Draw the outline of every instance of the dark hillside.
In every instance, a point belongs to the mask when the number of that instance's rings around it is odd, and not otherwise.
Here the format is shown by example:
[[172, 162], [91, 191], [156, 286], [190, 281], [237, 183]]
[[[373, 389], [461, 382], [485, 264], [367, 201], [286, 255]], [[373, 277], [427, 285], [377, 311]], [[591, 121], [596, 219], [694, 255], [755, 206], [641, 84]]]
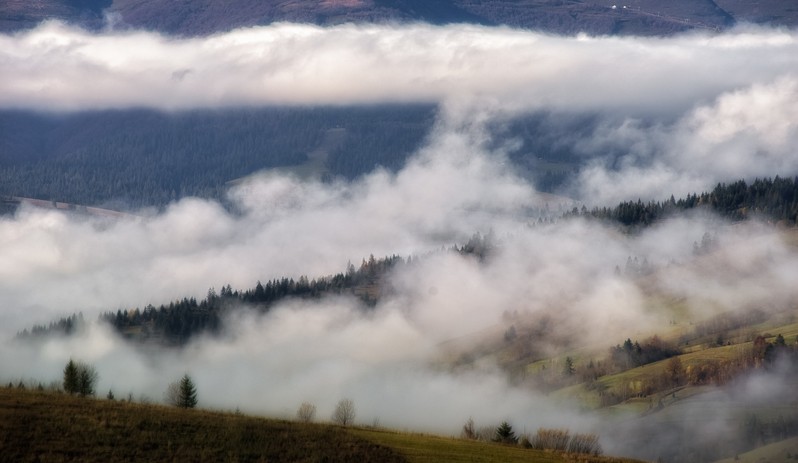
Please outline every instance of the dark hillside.
[[12, 31], [30, 28], [44, 19], [55, 18], [95, 29], [102, 27], [104, 14], [112, 15], [117, 27], [129, 27], [187, 36], [202, 35], [283, 21], [330, 25], [352, 22], [361, 23], [409, 22], [418, 21], [436, 24], [464, 23], [511, 26], [561, 34], [589, 33], [599, 34], [666, 35], [688, 30], [719, 30], [740, 22], [747, 22], [794, 27], [798, 22], [798, 11], [794, 2], [781, 0], [750, 2], [738, 0], [673, 0], [665, 2], [653, 0], [571, 0], [330, 0], [326, 1], [296, 0], [278, 2], [249, 0], [172, 2], [153, 0], [46, 0], [35, 2], [10, 0], [0, 5], [0, 31]]
[[33, 27], [41, 21], [49, 19], [56, 19], [82, 25], [84, 27], [95, 29], [101, 27], [103, 23], [103, 11], [112, 5], [113, 0], [44, 0], [35, 2], [28, 0], [4, 0], [0, 5], [0, 31], [6, 32], [25, 29]]
[[755, 1], [745, 0], [715, 0], [714, 3], [738, 20], [754, 23], [761, 23], [782, 26], [795, 27], [798, 22], [798, 2], [781, 0], [759, 0]]
[[61, 394], [0, 388], [0, 460], [8, 462], [57, 462], [72, 461], [109, 463], [118, 462], [165, 462], [169, 461], [204, 462], [232, 461], [245, 462], [402, 462], [406, 460], [394, 450], [357, 437], [342, 428], [329, 425], [302, 424], [205, 411], [104, 400], [85, 399]]
[[163, 205], [175, 199], [187, 196], [223, 199], [228, 182], [264, 169], [300, 165], [308, 161], [308, 155], [323, 145], [327, 131], [343, 129], [339, 143], [326, 152], [325, 175], [352, 179], [379, 166], [396, 170], [422, 142], [432, 125], [435, 106], [389, 106], [334, 108], [274, 108], [216, 111], [190, 111], [170, 114], [147, 110], [95, 111], [63, 115], [54, 115], [17, 111], [0, 111], [0, 195], [17, 196], [95, 206], [103, 205], [121, 209]]
[[397, 432], [371, 428], [347, 428], [325, 424], [309, 424], [252, 417], [234, 414], [114, 401], [79, 398], [60, 393], [28, 391], [15, 388], [0, 388], [0, 459], [5, 462], [59, 462], [72, 461], [109, 463], [122, 462], [210, 462], [227, 461], [250, 462], [329, 462], [390, 463], [407, 461], [413, 463], [450, 462], [513, 463], [517, 462], [546, 463], [582, 462], [607, 463], [635, 463], [630, 459], [526, 449], [520, 446]]

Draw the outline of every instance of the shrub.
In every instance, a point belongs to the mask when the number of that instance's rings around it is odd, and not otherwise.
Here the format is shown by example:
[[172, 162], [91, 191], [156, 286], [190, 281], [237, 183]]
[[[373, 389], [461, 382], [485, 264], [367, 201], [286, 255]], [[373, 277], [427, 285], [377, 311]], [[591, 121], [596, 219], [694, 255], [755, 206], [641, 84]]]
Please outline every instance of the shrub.
[[474, 419], [470, 417], [464, 425], [461, 433], [461, 437], [465, 439], [472, 440], [477, 440], [477, 433], [475, 429]]
[[571, 453], [578, 453], [599, 456], [602, 452], [598, 437], [596, 434], [581, 434], [577, 433], [572, 436], [568, 444], [567, 451]]
[[565, 429], [553, 429], [539, 428], [536, 434], [531, 441], [531, 448], [541, 450], [553, 450], [566, 451], [567, 449], [570, 438], [569, 431]]

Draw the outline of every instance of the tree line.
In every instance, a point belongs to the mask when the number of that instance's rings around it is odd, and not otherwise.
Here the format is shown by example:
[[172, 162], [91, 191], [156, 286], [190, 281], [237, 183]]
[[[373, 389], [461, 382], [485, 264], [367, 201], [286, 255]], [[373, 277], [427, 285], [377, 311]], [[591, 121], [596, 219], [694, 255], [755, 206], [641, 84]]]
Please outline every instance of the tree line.
[[624, 201], [613, 207], [594, 208], [589, 211], [584, 205], [581, 209], [575, 208], [564, 216], [579, 216], [615, 222], [629, 228], [642, 228], [664, 219], [686, 211], [704, 209], [711, 211], [726, 219], [737, 221], [755, 217], [761, 217], [773, 222], [779, 222], [794, 226], [798, 217], [798, 178], [784, 178], [777, 176], [773, 178], [755, 179], [751, 184], [742, 179], [731, 183], [719, 183], [712, 191], [699, 194], [690, 194], [678, 200], [673, 197], [665, 201]]
[[258, 281], [255, 287], [247, 290], [235, 290], [228, 283], [217, 293], [212, 287], [204, 299], [186, 298], [156, 307], [149, 305], [143, 309], [121, 310], [101, 314], [99, 320], [111, 326], [124, 337], [140, 341], [154, 341], [166, 344], [180, 345], [185, 343], [193, 336], [204, 333], [215, 335], [220, 333], [223, 328], [223, 317], [227, 312], [245, 307], [266, 313], [277, 303], [289, 298], [316, 299], [329, 295], [348, 294], [360, 299], [367, 306], [374, 305], [383, 292], [390, 290], [382, 279], [388, 271], [401, 265], [406, 265], [413, 260], [393, 255], [378, 260], [372, 255], [356, 269], [350, 262], [346, 271], [331, 276], [311, 279], [303, 275], [296, 280], [286, 277], [270, 280], [265, 283]]
[[[310, 279], [303, 275], [297, 279], [284, 277], [256, 283], [254, 288], [243, 290], [235, 290], [228, 284], [223, 286], [219, 292], [211, 288], [204, 299], [187, 297], [157, 306], [148, 305], [142, 309], [138, 308], [103, 312], [98, 317], [100, 322], [110, 325], [119, 334], [126, 339], [142, 342], [154, 342], [167, 345], [183, 345], [196, 335], [205, 334], [218, 335], [223, 329], [223, 318], [229, 311], [251, 309], [265, 314], [277, 303], [291, 298], [312, 300], [334, 295], [349, 295], [360, 301], [365, 308], [374, 307], [380, 299], [392, 293], [393, 289], [387, 277], [388, 273], [402, 267], [413, 265], [420, 258], [411, 256], [406, 258], [396, 255], [379, 258], [370, 255], [367, 259], [363, 258], [359, 267], [349, 262], [345, 271], [329, 276]], [[70, 335], [83, 329], [86, 324], [82, 314], [74, 314], [46, 325], [38, 325], [17, 333], [16, 340], [33, 340], [52, 335]], [[480, 260], [486, 259], [497, 245], [495, 236], [490, 232], [485, 235], [475, 232], [464, 245], [455, 245], [442, 252], [453, 252]]]

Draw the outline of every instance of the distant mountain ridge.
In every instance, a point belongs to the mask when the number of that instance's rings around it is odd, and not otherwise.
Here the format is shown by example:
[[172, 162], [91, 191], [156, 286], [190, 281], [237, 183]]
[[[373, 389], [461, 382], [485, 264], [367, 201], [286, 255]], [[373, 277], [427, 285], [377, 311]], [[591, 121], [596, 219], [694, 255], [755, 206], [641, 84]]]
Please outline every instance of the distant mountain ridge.
[[186, 36], [206, 35], [243, 27], [263, 25], [283, 21], [330, 25], [350, 22], [367, 23], [426, 22], [436, 24], [463, 23], [510, 26], [560, 34], [588, 33], [606, 35], [665, 35], [692, 30], [722, 30], [741, 22], [788, 27], [798, 26], [798, 3], [780, 0], [762, 0], [755, 2], [740, 0], [670, 0], [666, 2], [654, 0], [297, 0], [279, 1], [233, 0], [226, 1], [204, 0], [183, 0], [166, 2], [159, 0], [7, 0], [0, 4], [0, 33], [29, 29], [45, 19], [57, 19], [92, 29], [99, 29], [110, 23], [117, 27], [142, 29]]

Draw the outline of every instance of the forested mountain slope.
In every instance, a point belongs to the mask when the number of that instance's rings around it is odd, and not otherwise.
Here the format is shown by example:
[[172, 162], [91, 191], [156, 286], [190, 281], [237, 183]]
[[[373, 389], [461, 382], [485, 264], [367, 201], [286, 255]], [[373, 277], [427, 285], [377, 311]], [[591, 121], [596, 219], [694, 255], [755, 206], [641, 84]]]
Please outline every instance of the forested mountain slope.
[[[344, 272], [326, 276], [287, 276], [262, 283], [258, 281], [255, 287], [241, 290], [235, 289], [224, 283], [218, 292], [212, 288], [203, 300], [188, 297], [156, 307], [152, 306], [106, 312], [99, 319], [114, 327], [117, 332], [131, 340], [176, 345], [186, 344], [196, 334], [219, 334], [224, 332], [224, 317], [231, 311], [249, 307], [263, 313], [279, 302], [292, 298], [319, 300], [324, 297], [337, 296], [356, 297], [366, 307], [373, 306], [392, 291], [389, 275], [398, 268], [413, 265], [413, 258], [394, 255], [376, 259], [373, 255], [356, 266], [349, 263]], [[798, 179], [777, 177], [757, 180], [749, 184], [742, 180], [728, 184], [719, 184], [713, 191], [660, 202], [624, 202], [613, 208], [575, 209], [560, 217], [537, 220], [536, 226], [543, 226], [552, 221], [569, 220], [576, 217], [606, 221], [613, 226], [621, 226], [628, 230], [639, 230], [678, 214], [693, 211], [705, 211], [731, 221], [756, 218], [786, 225], [795, 225], [798, 214]], [[82, 316], [73, 315], [47, 325], [39, 325], [18, 334], [19, 339], [33, 339], [52, 334], [71, 334], [80, 330], [84, 323]], [[476, 233], [467, 243], [453, 247], [448, 251], [482, 260], [486, 259], [498, 244], [493, 236]], [[712, 237], [707, 235], [702, 242], [692, 243], [696, 255], [710, 252], [713, 246]], [[643, 275], [650, 271], [636, 258], [628, 262], [625, 271]]]
[[734, 0], [677, 0], [665, 2], [653, 0], [591, 0], [566, 2], [554, 0], [372, 0], [326, 1], [295, 0], [282, 2], [241, 0], [218, 2], [207, 0], [184, 2], [166, 2], [155, 0], [47, 0], [36, 2], [10, 0], [0, 5], [0, 31], [12, 31], [31, 27], [43, 19], [55, 18], [93, 28], [99, 28], [109, 21], [119, 27], [129, 27], [183, 35], [202, 35], [243, 27], [269, 24], [280, 20], [327, 25], [347, 22], [374, 23], [424, 21], [437, 24], [464, 23], [511, 26], [567, 34], [582, 32], [597, 34], [665, 35], [686, 30], [719, 30], [740, 22], [793, 26], [798, 22], [798, 11], [792, 2], [776, 0], [749, 2]]
[[[264, 169], [303, 165], [314, 150], [324, 149], [324, 161], [314, 174], [326, 178], [342, 177], [350, 179], [380, 166], [396, 170], [419, 145], [432, 127], [435, 108], [429, 105], [338, 108], [271, 108], [216, 111], [201, 110], [169, 114], [150, 110], [101, 111], [56, 115], [20, 111], [0, 110], [0, 194], [87, 205], [104, 205], [120, 209], [134, 209], [145, 206], [159, 206], [185, 196], [223, 199], [229, 182]], [[338, 130], [335, 144], [325, 144], [326, 133]]]

